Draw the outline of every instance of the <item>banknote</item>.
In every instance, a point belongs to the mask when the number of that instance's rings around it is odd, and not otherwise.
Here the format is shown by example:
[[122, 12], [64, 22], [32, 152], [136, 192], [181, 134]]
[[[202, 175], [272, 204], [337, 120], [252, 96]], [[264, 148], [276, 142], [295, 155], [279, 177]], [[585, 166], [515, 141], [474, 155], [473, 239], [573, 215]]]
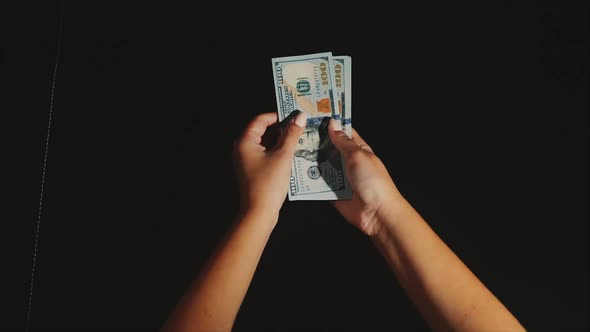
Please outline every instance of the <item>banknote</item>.
[[341, 120], [341, 113], [336, 102], [335, 88], [334, 61], [330, 52], [298, 56], [273, 58], [272, 63], [279, 120], [285, 119], [295, 110], [307, 113], [308, 118], [305, 130], [299, 139], [292, 163], [290, 181], [289, 200], [324, 200], [351, 199], [352, 193], [346, 175], [343, 161], [339, 153], [330, 140], [327, 129], [330, 118]]
[[344, 132], [350, 137], [352, 137], [351, 116], [351, 81], [351, 57], [347, 56], [333, 56], [334, 70], [335, 95], [340, 112], [342, 125]]

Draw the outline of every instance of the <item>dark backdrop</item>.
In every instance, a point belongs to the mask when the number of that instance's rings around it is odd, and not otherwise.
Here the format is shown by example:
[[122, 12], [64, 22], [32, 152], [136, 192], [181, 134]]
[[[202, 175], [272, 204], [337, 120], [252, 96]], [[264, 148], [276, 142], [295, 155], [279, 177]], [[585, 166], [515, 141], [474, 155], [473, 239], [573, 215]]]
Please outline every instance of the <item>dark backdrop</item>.
[[[231, 143], [254, 114], [276, 111], [270, 57], [328, 51], [353, 57], [353, 124], [383, 160], [400, 190], [434, 229], [497, 296], [531, 330], [588, 330], [588, 44], [588, 9], [554, 5], [483, 3], [464, 5], [395, 5], [390, 9], [302, 3], [288, 8], [237, 8], [229, 4], [193, 8], [163, 3], [158, 5], [101, 3], [82, 5], [73, 2], [64, 5], [62, 51], [58, 67], [34, 285], [31, 321], [33, 330], [157, 330], [230, 223], [236, 210], [237, 190], [231, 162]], [[344, 221], [326, 202], [286, 202], [236, 321], [235, 331], [352, 330], [356, 331], [421, 330], [428, 329], [369, 240]], [[5, 204], [3, 223], [13, 226], [6, 235], [15, 241], [5, 247], [7, 286], [16, 296], [4, 296], [9, 305], [1, 324], [7, 330], [24, 329], [50, 97], [58, 33], [59, 2], [4, 8], [1, 62], [3, 91], [1, 113], [16, 116], [1, 127], [18, 130], [5, 139], [10, 157], [4, 161], [16, 171], [4, 176], [16, 181]]]

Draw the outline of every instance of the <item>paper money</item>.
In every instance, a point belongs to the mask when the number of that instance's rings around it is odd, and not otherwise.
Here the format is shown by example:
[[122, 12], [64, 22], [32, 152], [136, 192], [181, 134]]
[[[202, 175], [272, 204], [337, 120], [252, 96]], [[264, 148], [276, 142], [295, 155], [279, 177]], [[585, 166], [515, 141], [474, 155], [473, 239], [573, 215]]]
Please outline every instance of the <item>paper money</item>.
[[[300, 138], [293, 158], [290, 181], [289, 200], [324, 200], [351, 199], [352, 193], [346, 175], [343, 161], [338, 151], [333, 145], [329, 138], [327, 129], [330, 117], [341, 121], [342, 119], [336, 96], [334, 63], [332, 53], [323, 53], [289, 57], [273, 58], [272, 62], [279, 120], [287, 118], [290, 113], [296, 110], [307, 113], [308, 118], [305, 130]], [[344, 97], [346, 100], [346, 89], [344, 89]]]
[[340, 111], [343, 131], [350, 137], [352, 137], [351, 116], [351, 58], [348, 56], [333, 56], [334, 64], [335, 87], [337, 103]]

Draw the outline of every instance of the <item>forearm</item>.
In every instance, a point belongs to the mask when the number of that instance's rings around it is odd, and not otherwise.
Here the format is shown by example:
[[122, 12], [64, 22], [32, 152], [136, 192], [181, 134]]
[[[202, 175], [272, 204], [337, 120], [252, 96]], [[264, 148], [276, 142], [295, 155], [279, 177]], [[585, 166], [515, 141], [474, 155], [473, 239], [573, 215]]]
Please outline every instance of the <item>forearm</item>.
[[446, 245], [408, 203], [402, 199], [379, 213], [380, 230], [372, 239], [384, 256], [411, 298], [434, 330], [461, 330], [466, 331], [499, 330], [507, 331], [524, 329], [500, 302], [478, 279]]
[[277, 215], [258, 211], [250, 211], [241, 215], [218, 249], [178, 306], [164, 328], [165, 331], [230, 331], [242, 301], [248, 288], [262, 253], [278, 217]]

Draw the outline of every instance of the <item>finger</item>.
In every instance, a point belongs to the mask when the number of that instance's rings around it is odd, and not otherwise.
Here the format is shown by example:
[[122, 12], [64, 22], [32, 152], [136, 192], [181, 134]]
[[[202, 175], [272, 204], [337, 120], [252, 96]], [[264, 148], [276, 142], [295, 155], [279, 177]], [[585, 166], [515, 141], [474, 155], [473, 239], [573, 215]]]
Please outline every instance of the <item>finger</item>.
[[258, 145], [262, 141], [262, 137], [266, 131], [268, 127], [278, 122], [278, 115], [275, 113], [264, 113], [255, 117], [247, 126], [245, 130], [243, 135], [244, 139], [251, 140], [255, 141]]
[[372, 153], [373, 153], [373, 151], [369, 145], [364, 140], [354, 128], [352, 128], [352, 134], [353, 132], [352, 139], [359, 147], [360, 147]]
[[342, 131], [341, 123], [334, 119], [330, 119], [330, 123], [328, 127], [328, 131], [332, 142], [341, 153], [346, 154], [350, 153], [358, 149], [360, 147]]
[[277, 144], [277, 150], [281, 150], [286, 154], [291, 155], [294, 153], [299, 140], [303, 132], [307, 122], [307, 114], [304, 112], [300, 112], [287, 126], [283, 132]]

